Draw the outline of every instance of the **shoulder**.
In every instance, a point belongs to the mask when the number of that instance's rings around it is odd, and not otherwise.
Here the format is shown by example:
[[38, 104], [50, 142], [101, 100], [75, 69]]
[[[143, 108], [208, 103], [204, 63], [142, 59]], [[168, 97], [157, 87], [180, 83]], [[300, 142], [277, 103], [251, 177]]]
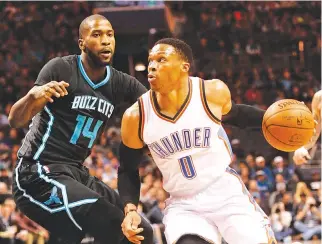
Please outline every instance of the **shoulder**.
[[70, 66], [77, 63], [77, 55], [68, 55], [70, 56], [56, 57], [48, 61], [47, 64], [49, 64], [53, 66]]
[[227, 85], [222, 81], [218, 79], [212, 79], [210, 80], [205, 80], [204, 82], [205, 92], [207, 99], [207, 101], [219, 104], [226, 104], [226, 102], [231, 100], [231, 97], [229, 89]]
[[118, 81], [123, 82], [123, 84], [128, 82], [138, 82], [139, 84], [139, 81], [134, 77], [115, 69], [114, 67], [110, 67], [111, 71], [111, 72], [113, 75], [114, 79], [116, 79]]
[[140, 116], [140, 110], [138, 102], [136, 102], [126, 110], [123, 116], [122, 123], [122, 125], [124, 120], [125, 122], [130, 124], [132, 123], [139, 122]]
[[204, 80], [205, 85], [208, 89], [217, 90], [221, 90], [228, 89], [227, 85], [221, 80], [219, 79], [212, 79], [208, 80]]
[[[56, 57], [48, 61], [44, 67], [44, 68], [53, 72], [57, 72], [59, 75], [64, 74], [70, 73], [73, 61], [69, 58], [65, 58], [70, 56], [65, 56], [67, 57]], [[76, 59], [75, 60], [76, 62]]]
[[322, 90], [320, 90], [316, 92], [313, 97], [313, 100], [321, 100], [322, 96]]
[[68, 66], [76, 65], [77, 63], [78, 55], [67, 55], [69, 56], [64, 56], [60, 58], [65, 65], [70, 65]]
[[142, 148], [143, 144], [143, 143], [140, 138], [139, 134], [140, 122], [140, 111], [138, 102], [136, 102], [130, 107], [125, 111], [124, 115], [123, 115], [121, 128], [122, 140], [124, 144], [132, 148]]

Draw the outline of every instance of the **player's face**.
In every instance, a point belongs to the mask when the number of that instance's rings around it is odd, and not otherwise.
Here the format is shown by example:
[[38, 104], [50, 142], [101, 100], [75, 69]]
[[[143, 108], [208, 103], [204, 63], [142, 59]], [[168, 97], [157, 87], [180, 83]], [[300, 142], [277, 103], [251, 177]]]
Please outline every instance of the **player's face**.
[[149, 61], [148, 68], [148, 80], [150, 84], [151, 89], [158, 92], [168, 92], [176, 87], [180, 78], [183, 73], [187, 73], [186, 66], [187, 64], [177, 52], [173, 46], [165, 44], [158, 44], [152, 48], [149, 54], [148, 63]]
[[89, 28], [83, 40], [84, 40], [84, 51], [92, 61], [95, 64], [99, 66], [105, 66], [111, 63], [113, 56], [115, 48], [115, 42], [114, 31], [109, 21], [107, 20], [93, 20], [88, 23]]

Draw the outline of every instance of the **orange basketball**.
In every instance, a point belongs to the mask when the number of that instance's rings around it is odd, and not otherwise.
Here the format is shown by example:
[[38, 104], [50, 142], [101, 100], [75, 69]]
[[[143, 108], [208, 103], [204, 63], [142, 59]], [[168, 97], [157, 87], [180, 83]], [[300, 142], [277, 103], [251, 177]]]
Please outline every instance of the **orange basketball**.
[[284, 99], [278, 101], [274, 103], [269, 107], [265, 113], [262, 124], [262, 128], [264, 136], [268, 143], [273, 147], [279, 150], [287, 152], [292, 152], [308, 143], [313, 135], [315, 125], [312, 113], [306, 105], [296, 100], [290, 99]]

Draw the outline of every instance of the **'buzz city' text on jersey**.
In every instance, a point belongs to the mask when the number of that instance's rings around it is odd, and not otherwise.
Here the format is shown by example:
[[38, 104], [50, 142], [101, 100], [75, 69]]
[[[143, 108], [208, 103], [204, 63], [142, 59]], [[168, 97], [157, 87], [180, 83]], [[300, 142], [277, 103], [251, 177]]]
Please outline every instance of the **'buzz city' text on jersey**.
[[100, 99], [96, 97], [85, 95], [81, 96], [75, 96], [73, 101], [72, 104], [72, 109], [87, 109], [97, 111], [103, 114], [109, 118], [112, 114], [114, 109], [114, 106], [110, 103], [107, 101], [103, 99]]

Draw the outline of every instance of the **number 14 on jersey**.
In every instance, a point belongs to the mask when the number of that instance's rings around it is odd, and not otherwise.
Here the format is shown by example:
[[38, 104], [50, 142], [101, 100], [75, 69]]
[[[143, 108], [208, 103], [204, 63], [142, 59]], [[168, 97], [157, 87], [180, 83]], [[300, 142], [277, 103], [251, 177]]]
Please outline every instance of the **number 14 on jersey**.
[[81, 134], [81, 132], [83, 136], [89, 138], [90, 140], [89, 145], [88, 143], [88, 148], [90, 148], [92, 147], [97, 135], [97, 133], [99, 129], [103, 123], [103, 121], [99, 120], [97, 121], [93, 131], [90, 131], [90, 129], [94, 119], [93, 118], [81, 115], [78, 115], [76, 119], [77, 123], [75, 127], [74, 132], [70, 140], [70, 143], [75, 144], [76, 144]]

